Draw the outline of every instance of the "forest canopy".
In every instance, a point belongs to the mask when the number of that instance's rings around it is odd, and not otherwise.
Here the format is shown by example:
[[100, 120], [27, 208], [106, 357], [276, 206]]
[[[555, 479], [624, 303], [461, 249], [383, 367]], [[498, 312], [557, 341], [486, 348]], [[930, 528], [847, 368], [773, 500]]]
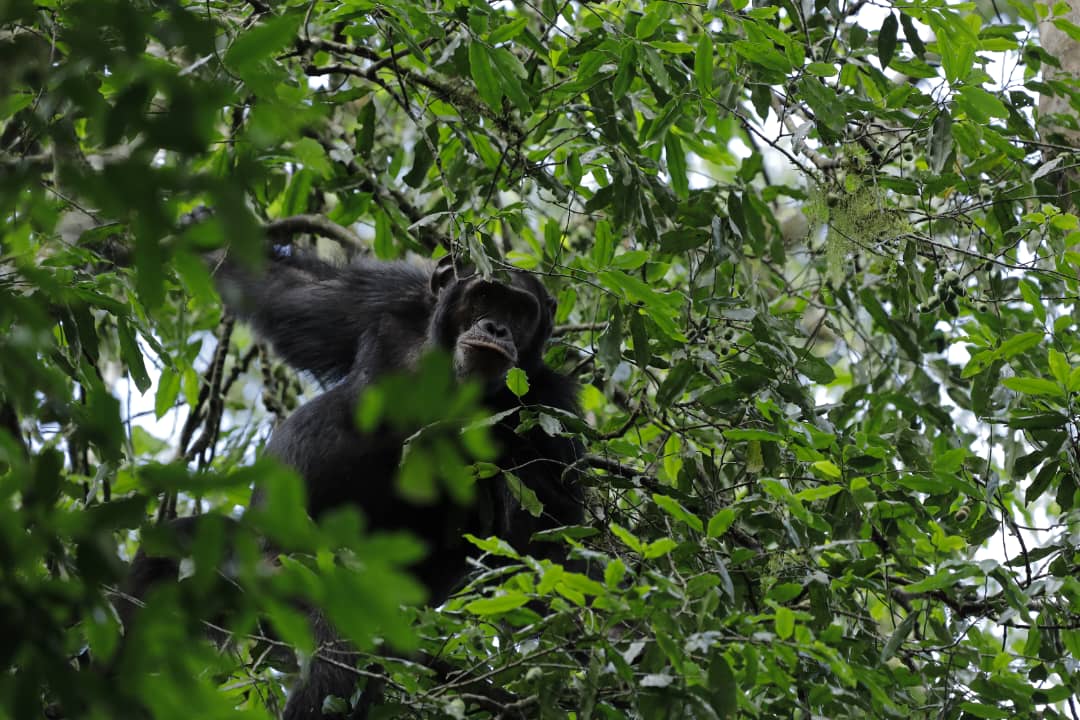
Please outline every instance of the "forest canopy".
[[[375, 699], [374, 718], [1080, 718], [1080, 282], [1080, 123], [1080, 11], [1074, 2], [795, 0], [658, 1], [300, 0], [0, 0], [0, 708], [0, 718], [277, 718], [292, 680], [320, 655], [302, 607], [318, 607], [359, 650], [354, 696], [326, 699], [328, 712]], [[221, 307], [208, 260], [222, 249], [257, 266], [275, 241], [336, 261], [465, 257], [484, 273], [512, 267], [538, 275], [558, 301], [547, 364], [579, 380], [582, 416], [526, 407], [521, 425], [583, 442], [588, 521], [547, 535], [591, 570], [523, 556], [497, 537], [471, 537], [479, 555], [467, 582], [444, 606], [429, 608], [407, 568], [424, 550], [402, 533], [370, 532], [363, 514], [346, 510], [314, 523], [305, 515], [301, 479], [260, 453], [275, 426], [318, 388]], [[155, 589], [127, 635], [113, 606], [137, 548], [172, 548], [163, 519], [209, 517], [191, 547], [182, 582]], [[437, 371], [379, 382], [365, 406], [432, 428], [466, 401]], [[432, 500], [499, 473], [481, 462], [424, 456], [419, 446], [391, 491]], [[517, 484], [523, 508], [541, 514], [538, 497]], [[268, 502], [243, 513], [256, 484]], [[527, 388], [528, 377], [511, 372], [510, 390]], [[280, 550], [269, 563], [261, 538]]]

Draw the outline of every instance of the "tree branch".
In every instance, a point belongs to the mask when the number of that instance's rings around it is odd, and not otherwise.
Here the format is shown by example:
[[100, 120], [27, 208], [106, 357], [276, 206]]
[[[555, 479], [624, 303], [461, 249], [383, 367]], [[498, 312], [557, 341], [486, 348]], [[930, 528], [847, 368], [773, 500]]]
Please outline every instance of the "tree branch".
[[363, 252], [367, 250], [367, 244], [357, 235], [350, 230], [331, 221], [324, 216], [312, 214], [303, 214], [272, 221], [265, 225], [266, 232], [273, 238], [279, 238], [304, 233], [308, 233], [334, 240], [340, 244]]

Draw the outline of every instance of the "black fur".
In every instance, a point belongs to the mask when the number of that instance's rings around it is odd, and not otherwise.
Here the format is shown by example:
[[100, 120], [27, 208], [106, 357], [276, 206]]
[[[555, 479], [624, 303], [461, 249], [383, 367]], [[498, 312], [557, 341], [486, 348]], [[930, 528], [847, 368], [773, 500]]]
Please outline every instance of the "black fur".
[[[574, 471], [566, 472], [583, 453], [578, 442], [548, 435], [538, 428], [516, 435], [516, 415], [494, 427], [501, 468], [513, 471], [544, 503], [544, 516], [536, 519], [522, 509], [499, 478], [483, 482], [485, 493], [475, 507], [464, 508], [448, 499], [432, 505], [413, 505], [394, 494], [393, 483], [404, 439], [386, 431], [364, 434], [355, 429], [354, 408], [365, 387], [385, 373], [411, 368], [426, 349], [435, 346], [460, 354], [459, 371], [470, 374], [484, 363], [485, 405], [495, 413], [527, 404], [541, 404], [576, 412], [576, 384], [545, 366], [541, 353], [552, 331], [552, 298], [534, 276], [514, 272], [501, 284], [459, 274], [451, 267], [362, 260], [340, 268], [291, 249], [274, 253], [266, 272], [258, 276], [224, 261], [216, 273], [225, 302], [260, 333], [292, 367], [312, 373], [328, 390], [299, 408], [274, 432], [266, 451], [297, 470], [305, 482], [309, 514], [316, 518], [331, 509], [350, 504], [361, 508], [374, 529], [409, 530], [428, 544], [429, 555], [414, 569], [434, 604], [442, 602], [462, 580], [471, 548], [461, 534], [499, 535], [520, 550], [538, 556], [552, 556], [554, 545], [529, 542], [536, 531], [583, 521], [583, 496]], [[310, 678], [292, 691], [284, 716], [288, 720], [322, 719], [321, 705], [327, 693], [348, 698], [355, 687], [356, 675], [316, 660]], [[528, 375], [530, 390], [524, 398], [514, 396], [491, 365], [505, 362], [498, 350], [510, 334], [514, 337], [506, 351]], [[322, 618], [314, 618], [319, 641], [334, 639]], [[481, 351], [461, 341], [468, 335], [481, 337]]]

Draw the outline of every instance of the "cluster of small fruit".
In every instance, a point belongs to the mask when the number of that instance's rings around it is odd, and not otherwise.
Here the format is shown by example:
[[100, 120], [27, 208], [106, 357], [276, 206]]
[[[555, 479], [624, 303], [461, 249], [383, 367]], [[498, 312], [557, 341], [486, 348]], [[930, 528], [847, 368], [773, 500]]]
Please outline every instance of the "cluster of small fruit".
[[[916, 309], [921, 313], [929, 312], [941, 305], [950, 316], [955, 317], [959, 314], [959, 309], [957, 298], [965, 297], [968, 293], [967, 289], [963, 286], [961, 276], [954, 271], [950, 270], [943, 274], [935, 295], [919, 305]], [[975, 304], [976, 311], [983, 313], [989, 312], [989, 305], [984, 302], [979, 302]]]

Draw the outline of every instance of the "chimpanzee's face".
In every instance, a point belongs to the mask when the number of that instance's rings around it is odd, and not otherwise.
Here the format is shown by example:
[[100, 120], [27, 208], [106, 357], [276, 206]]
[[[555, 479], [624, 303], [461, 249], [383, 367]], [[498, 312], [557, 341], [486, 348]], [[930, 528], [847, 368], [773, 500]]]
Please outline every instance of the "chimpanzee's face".
[[554, 301], [536, 278], [526, 273], [510, 272], [505, 281], [487, 280], [476, 274], [466, 275], [448, 262], [440, 262], [432, 276], [431, 286], [438, 299], [432, 322], [432, 340], [453, 353], [454, 367], [459, 378], [474, 377], [490, 388], [499, 387], [510, 367], [521, 366], [527, 370], [540, 362], [542, 349], [551, 332]]

